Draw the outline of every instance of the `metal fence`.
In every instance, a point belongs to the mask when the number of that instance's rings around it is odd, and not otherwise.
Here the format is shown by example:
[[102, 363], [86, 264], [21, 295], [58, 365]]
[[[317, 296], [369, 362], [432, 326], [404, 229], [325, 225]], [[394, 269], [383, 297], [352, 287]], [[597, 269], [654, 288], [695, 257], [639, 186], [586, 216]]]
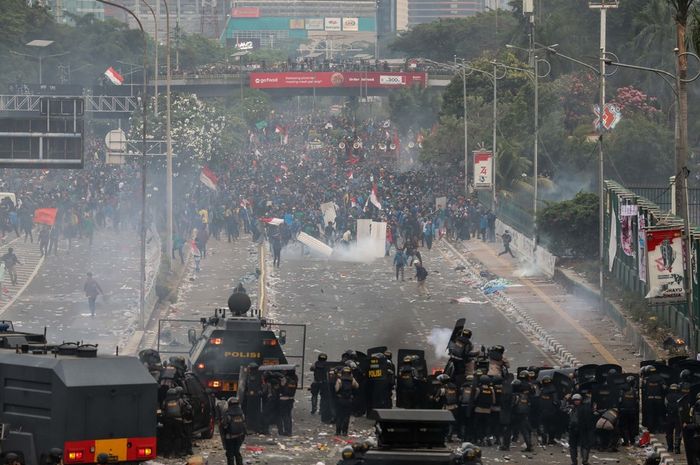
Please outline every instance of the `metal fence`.
[[[638, 195], [645, 198], [658, 206], [660, 210], [667, 212], [671, 210], [672, 202], [672, 189], [668, 186], [648, 186], [640, 185], [638, 186], [626, 186], [629, 190]], [[690, 222], [696, 226], [700, 226], [700, 188], [688, 188], [688, 205]]]
[[534, 220], [532, 208], [532, 197], [525, 194], [520, 194], [517, 196], [510, 195], [506, 196], [500, 191], [497, 195], [497, 204], [495, 209], [493, 205], [493, 199], [491, 191], [478, 191], [477, 195], [480, 203], [487, 208], [491, 209], [499, 219], [510, 227], [529, 237], [533, 236], [534, 230]]

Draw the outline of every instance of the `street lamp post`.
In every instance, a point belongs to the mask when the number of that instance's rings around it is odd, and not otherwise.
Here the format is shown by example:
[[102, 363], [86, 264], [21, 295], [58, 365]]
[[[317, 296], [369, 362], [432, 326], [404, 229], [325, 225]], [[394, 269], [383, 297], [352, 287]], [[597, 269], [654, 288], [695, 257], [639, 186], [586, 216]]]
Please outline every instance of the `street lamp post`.
[[[548, 61], [538, 57], [537, 52], [548, 49], [545, 47], [534, 49], [535, 43], [533, 42], [531, 49], [526, 49], [509, 44], [506, 44], [506, 48], [522, 50], [527, 52], [533, 56], [532, 69], [527, 69], [505, 65], [502, 65], [504, 68], [524, 72], [533, 80], [534, 86], [534, 134], [533, 157], [533, 237], [534, 246], [537, 247], [537, 218], [538, 196], [538, 161], [539, 139], [539, 79], [548, 76], [551, 70], [551, 67]], [[540, 72], [540, 63], [547, 64], [547, 72], [541, 75]]]
[[39, 64], [39, 85], [43, 85], [43, 60], [47, 58], [53, 58], [63, 56], [68, 54], [71, 52], [65, 52], [56, 54], [46, 55], [34, 55], [22, 53], [14, 51], [9, 52], [13, 54], [30, 58], [37, 59]]
[[158, 83], [159, 61], [158, 50], [159, 46], [158, 37], [158, 19], [155, 11], [146, 0], [141, 0], [143, 4], [147, 7], [151, 14], [153, 18], [154, 24], [155, 58], [154, 86], [154, 115], [157, 116], [158, 114]]
[[145, 329], [145, 290], [146, 274], [145, 270], [146, 254], [146, 224], [145, 220], [146, 202], [146, 152], [147, 130], [147, 77], [145, 72], [147, 63], [147, 36], [141, 22], [135, 13], [122, 5], [106, 0], [97, 0], [98, 2], [121, 9], [129, 14], [134, 18], [142, 33], [143, 39], [143, 69], [142, 108], [143, 116], [142, 135], [143, 141], [141, 161], [141, 193], [142, 197], [140, 233], [140, 287], [139, 310], [139, 325], [141, 329]]
[[171, 263], [171, 253], [173, 245], [173, 163], [171, 124], [171, 49], [170, 26], [170, 17], [169, 13], [168, 0], [162, 0], [166, 11], [166, 112], [166, 150], [167, 154], [166, 161], [166, 196], [167, 208], [166, 255], [168, 263]]

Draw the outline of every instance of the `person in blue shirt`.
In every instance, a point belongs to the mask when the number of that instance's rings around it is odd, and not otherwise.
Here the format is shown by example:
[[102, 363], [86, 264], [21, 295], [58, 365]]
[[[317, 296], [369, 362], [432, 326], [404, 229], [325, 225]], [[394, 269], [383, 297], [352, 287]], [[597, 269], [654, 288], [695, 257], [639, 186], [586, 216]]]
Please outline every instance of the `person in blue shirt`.
[[407, 258], [404, 253], [403, 249], [397, 249], [393, 262], [395, 267], [396, 273], [396, 280], [400, 279], [399, 278], [399, 273], [401, 276], [401, 281], [404, 281], [404, 270], [407, 263]]

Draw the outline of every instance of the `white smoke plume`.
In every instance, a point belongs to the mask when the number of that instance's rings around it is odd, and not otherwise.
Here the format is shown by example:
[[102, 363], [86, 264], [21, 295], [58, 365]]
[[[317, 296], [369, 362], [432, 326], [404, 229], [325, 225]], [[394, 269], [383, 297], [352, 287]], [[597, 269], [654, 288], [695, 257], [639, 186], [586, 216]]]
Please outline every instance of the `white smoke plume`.
[[444, 359], [449, 358], [447, 354], [446, 349], [450, 341], [453, 329], [443, 328], [433, 328], [428, 338], [428, 343], [433, 347], [436, 359]]

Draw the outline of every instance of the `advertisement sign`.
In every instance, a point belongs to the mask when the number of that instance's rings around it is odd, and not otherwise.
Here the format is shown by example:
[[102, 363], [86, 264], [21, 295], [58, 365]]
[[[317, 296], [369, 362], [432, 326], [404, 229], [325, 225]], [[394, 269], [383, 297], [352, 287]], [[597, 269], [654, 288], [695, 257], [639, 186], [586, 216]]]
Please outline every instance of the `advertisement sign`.
[[260, 17], [260, 11], [258, 7], [237, 7], [232, 9], [231, 17], [236, 18], [256, 18]]
[[493, 155], [491, 151], [481, 150], [473, 152], [474, 160], [474, 189], [479, 190], [491, 190], [493, 182], [492, 178], [493, 176]]
[[306, 30], [323, 30], [324, 28], [324, 22], [322, 18], [309, 18], [305, 19], [305, 26]]
[[289, 22], [289, 29], [304, 29], [305, 27], [305, 23], [304, 19], [290, 19]]
[[337, 17], [326, 17], [325, 20], [325, 30], [328, 31], [341, 31], [341, 18]]
[[237, 38], [234, 46], [237, 50], [242, 51], [246, 51], [253, 50], [259, 48], [260, 44], [260, 38], [240, 39]]
[[327, 88], [331, 87], [346, 88], [386, 88], [409, 87], [415, 85], [426, 88], [427, 82], [427, 74], [418, 72], [403, 73], [399, 72], [291, 72], [269, 73], [255, 72], [250, 74], [250, 87], [260, 89], [312, 88]]
[[348, 31], [355, 32], [359, 31], [359, 21], [357, 17], [344, 17], [342, 20], [342, 30], [344, 31]]
[[683, 258], [682, 232], [680, 228], [664, 230], [648, 230], [646, 235], [648, 271], [647, 276], [649, 291], [645, 298], [663, 301], [674, 301], [685, 300], [685, 294]]

